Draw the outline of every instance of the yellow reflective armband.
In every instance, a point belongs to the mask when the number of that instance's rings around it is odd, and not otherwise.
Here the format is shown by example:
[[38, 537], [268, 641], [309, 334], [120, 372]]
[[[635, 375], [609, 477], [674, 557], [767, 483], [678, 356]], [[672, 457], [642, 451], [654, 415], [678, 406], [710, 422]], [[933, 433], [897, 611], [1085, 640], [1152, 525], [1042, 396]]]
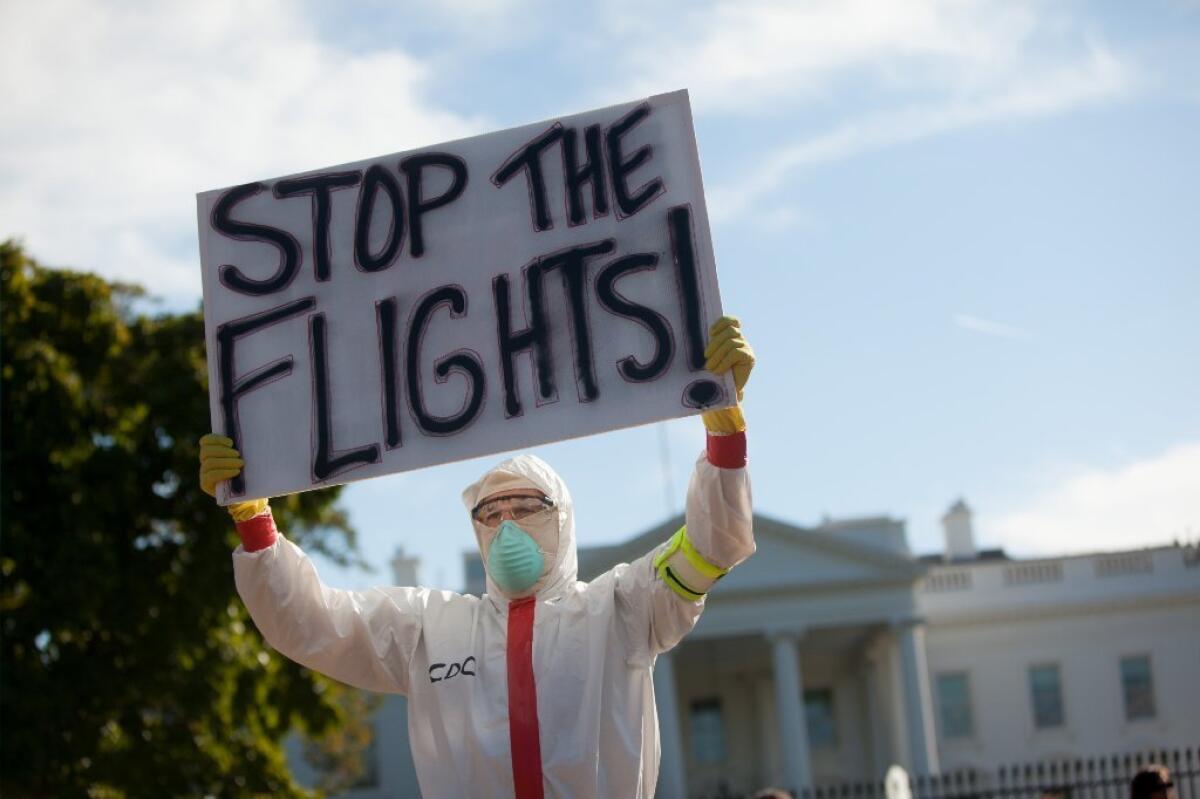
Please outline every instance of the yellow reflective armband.
[[694, 547], [688, 536], [685, 524], [671, 537], [665, 549], [654, 558], [653, 565], [659, 576], [667, 586], [682, 598], [693, 602], [701, 600], [714, 583], [729, 571], [709, 563]]

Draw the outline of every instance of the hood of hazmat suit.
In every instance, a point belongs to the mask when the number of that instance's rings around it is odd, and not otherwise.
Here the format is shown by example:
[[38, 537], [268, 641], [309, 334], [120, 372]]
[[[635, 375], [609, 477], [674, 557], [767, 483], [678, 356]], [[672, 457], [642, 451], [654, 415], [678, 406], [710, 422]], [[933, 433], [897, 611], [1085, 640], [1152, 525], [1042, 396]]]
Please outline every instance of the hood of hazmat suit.
[[[524, 597], [508, 598], [489, 574], [484, 597], [409, 586], [350, 591], [324, 586], [306, 555], [281, 534], [252, 552], [240, 546], [233, 556], [237, 588], [263, 637], [284, 656], [354, 687], [407, 695], [408, 736], [422, 795], [441, 798], [652, 797], [658, 777], [660, 744], [654, 687], [655, 661], [692, 629], [704, 606], [705, 581], [741, 561], [754, 551], [744, 438], [730, 437], [714, 448], [711, 438], [708, 453], [699, 457], [688, 491], [685, 531], [677, 523], [659, 526], [635, 540], [645, 554], [584, 583], [577, 580], [576, 530], [571, 497], [561, 479], [542, 460], [526, 455], [503, 462], [462, 493], [468, 510], [484, 498], [518, 488], [537, 488], [556, 506], [557, 536], [535, 529], [544, 557], [541, 576]], [[664, 738], [663, 756], [678, 774], [681, 765], [672, 690], [664, 695], [664, 712], [671, 731]], [[474, 525], [485, 564], [489, 543]]]
[[[578, 569], [573, 503], [565, 483], [550, 466], [536, 456], [520, 455], [497, 465], [462, 492], [462, 501], [469, 514], [483, 499], [517, 489], [537, 489], [554, 505], [550, 531], [529, 530], [520, 522], [516, 523], [532, 535], [546, 556], [541, 577], [528, 593], [542, 600], [548, 600], [559, 596], [576, 582]], [[490, 550], [489, 530], [472, 520], [478, 548], [485, 567], [488, 596], [500, 599], [512, 598], [495, 581], [488, 567]], [[551, 533], [552, 541], [543, 540], [544, 531]]]

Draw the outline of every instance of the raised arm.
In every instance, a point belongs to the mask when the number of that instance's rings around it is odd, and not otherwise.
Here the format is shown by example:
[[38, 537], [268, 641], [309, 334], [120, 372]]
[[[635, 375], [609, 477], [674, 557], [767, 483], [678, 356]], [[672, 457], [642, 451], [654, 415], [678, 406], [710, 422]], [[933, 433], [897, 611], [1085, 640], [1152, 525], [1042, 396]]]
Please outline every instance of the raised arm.
[[631, 635], [647, 641], [651, 655], [671, 649], [693, 627], [702, 610], [705, 595], [724, 574], [754, 553], [751, 491], [746, 465], [746, 427], [740, 404], [746, 382], [754, 364], [753, 352], [742, 335], [738, 319], [724, 316], [711, 327], [706, 367], [716, 374], [732, 371], [740, 402], [735, 407], [702, 413], [707, 438], [705, 452], [699, 456], [688, 489], [685, 524], [667, 541], [617, 574], [617, 592]]
[[[420, 636], [425, 590], [411, 587], [376, 588], [360, 592], [332, 588], [321, 583], [315, 567], [302, 550], [277, 532], [268, 500], [260, 499], [228, 506], [243, 544], [233, 554], [236, 586], [238, 591], [265, 640], [278, 651], [299, 664], [356, 687], [379, 692], [408, 693], [408, 666]], [[228, 438], [210, 434], [201, 438], [201, 488], [214, 497], [217, 483], [237, 475], [244, 463]]]

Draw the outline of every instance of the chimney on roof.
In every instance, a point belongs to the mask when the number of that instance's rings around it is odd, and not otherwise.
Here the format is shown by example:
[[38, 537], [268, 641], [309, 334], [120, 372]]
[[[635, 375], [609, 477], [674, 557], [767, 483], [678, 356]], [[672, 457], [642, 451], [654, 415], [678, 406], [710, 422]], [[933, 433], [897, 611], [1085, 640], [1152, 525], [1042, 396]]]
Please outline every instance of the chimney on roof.
[[961, 498], [953, 504], [942, 518], [945, 540], [945, 552], [944, 557], [946, 561], [974, 560], [978, 554], [975, 544], [973, 531], [971, 510]]
[[405, 555], [402, 545], [397, 547], [395, 554], [391, 562], [393, 573], [394, 584], [398, 586], [418, 586], [419, 557]]

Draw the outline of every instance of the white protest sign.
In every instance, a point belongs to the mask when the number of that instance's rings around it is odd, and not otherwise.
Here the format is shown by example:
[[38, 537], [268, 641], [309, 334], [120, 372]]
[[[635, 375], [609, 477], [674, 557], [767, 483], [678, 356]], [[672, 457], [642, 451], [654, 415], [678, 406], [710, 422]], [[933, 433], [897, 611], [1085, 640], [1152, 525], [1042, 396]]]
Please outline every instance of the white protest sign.
[[233, 439], [247, 461], [243, 476], [221, 488], [221, 504], [252, 497], [273, 496], [667, 419], [734, 403], [733, 380], [703, 371], [707, 331], [721, 309], [688, 95], [680, 92], [403, 153], [199, 194], [198, 209], [212, 429]]

